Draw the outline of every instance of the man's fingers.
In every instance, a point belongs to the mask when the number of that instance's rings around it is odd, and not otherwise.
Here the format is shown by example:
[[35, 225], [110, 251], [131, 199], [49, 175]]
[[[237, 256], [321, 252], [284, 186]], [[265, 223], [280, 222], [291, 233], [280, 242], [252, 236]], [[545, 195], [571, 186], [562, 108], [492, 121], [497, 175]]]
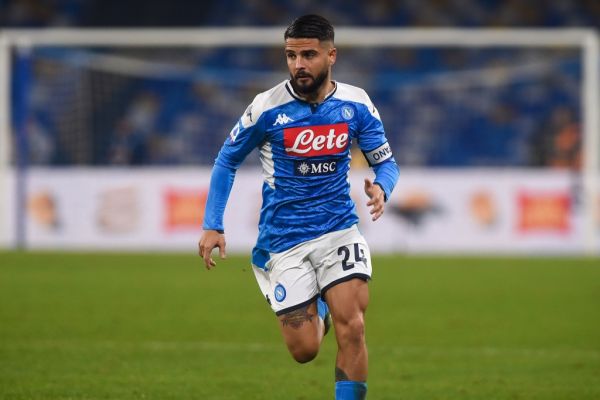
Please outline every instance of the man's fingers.
[[366, 203], [368, 207], [376, 204], [378, 204], [381, 206], [383, 206], [384, 200], [383, 195], [378, 195], [380, 196], [375, 196], [369, 199], [370, 200]]
[[216, 247], [219, 247], [219, 254], [222, 259], [226, 258], [226, 253], [225, 249], [226, 245], [224, 235], [215, 230], [206, 230], [202, 235], [198, 243], [199, 249], [199, 254], [202, 258], [207, 269], [209, 270], [217, 265], [211, 255], [213, 251]]
[[375, 221], [381, 217], [383, 213], [383, 210], [382, 210], [372, 217], [372, 221]]
[[203, 244], [199, 244], [199, 254], [203, 259], [206, 268], [210, 270], [211, 268], [216, 266], [217, 264], [212, 257], [212, 252], [217, 246], [219, 249], [219, 254], [222, 260], [226, 258], [226, 254], [225, 245], [224, 241], [219, 241], [215, 243]]
[[208, 259], [204, 258], [206, 268], [209, 270], [211, 269], [211, 268], [216, 266], [216, 263], [209, 255]]
[[370, 214], [382, 213], [383, 211], [383, 206], [380, 205], [380, 206], [373, 207], [370, 212]]
[[[371, 207], [370, 211], [369, 211], [372, 217], [372, 221], [375, 221], [380, 218], [383, 213], [385, 201], [383, 196], [380, 192], [379, 194], [371, 197], [367, 203], [366, 203], [368, 207]], [[368, 195], [370, 195], [369, 191], [365, 189]], [[366, 186], [367, 179], [365, 179], [365, 184]], [[373, 184], [370, 186], [374, 186]]]
[[383, 214], [384, 210], [384, 205], [382, 202], [378, 202], [370, 211], [371, 216], [372, 214], [372, 221], [376, 221]]
[[372, 198], [367, 202], [367, 206], [371, 206], [375, 204], [375, 202], [376, 204], [378, 200], [376, 198]]
[[209, 269], [215, 266], [216, 264], [212, 258], [211, 257], [212, 248], [208, 247], [209, 246], [200, 245], [199, 248], [199, 255], [203, 258], [206, 268]]
[[210, 251], [205, 251], [203, 255], [204, 262], [207, 269], [211, 269], [209, 268], [215, 265], [215, 264], [214, 260], [211, 257]]

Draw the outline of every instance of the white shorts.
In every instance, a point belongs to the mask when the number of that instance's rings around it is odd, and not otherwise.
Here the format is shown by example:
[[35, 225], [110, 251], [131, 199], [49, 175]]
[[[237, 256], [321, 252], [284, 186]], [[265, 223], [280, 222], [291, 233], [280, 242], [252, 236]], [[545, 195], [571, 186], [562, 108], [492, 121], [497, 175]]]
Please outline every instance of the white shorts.
[[280, 253], [270, 253], [270, 259], [266, 264], [266, 270], [257, 267], [253, 267], [258, 284], [263, 294], [277, 315], [281, 315], [312, 303], [320, 295], [324, 295], [327, 290], [337, 284], [356, 278], [362, 279], [366, 281], [371, 278], [372, 271], [369, 247], [355, 224], [350, 228], [329, 233], [303, 243]]

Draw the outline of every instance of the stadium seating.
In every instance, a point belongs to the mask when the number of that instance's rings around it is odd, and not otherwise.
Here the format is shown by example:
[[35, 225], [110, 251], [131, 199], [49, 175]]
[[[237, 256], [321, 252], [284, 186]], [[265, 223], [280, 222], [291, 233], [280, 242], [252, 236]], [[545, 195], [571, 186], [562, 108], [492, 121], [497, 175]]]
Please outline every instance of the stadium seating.
[[[526, 79], [533, 74], [522, 69], [535, 63], [536, 51], [431, 49], [403, 49], [392, 53], [355, 51], [342, 52], [334, 77], [366, 88], [382, 115], [397, 159], [402, 165], [427, 166], [532, 166], [549, 165], [566, 168], [577, 167], [579, 135], [577, 122], [580, 117], [579, 92], [572, 89], [579, 84], [581, 66], [576, 52], [549, 50], [544, 56], [552, 58], [552, 68], [543, 71], [542, 82]], [[68, 51], [44, 49], [34, 51], [31, 59], [65, 64], [61, 73], [44, 73], [43, 68], [34, 68], [34, 78], [31, 82], [33, 96], [29, 100], [30, 162], [43, 165], [91, 164], [96, 165], [210, 165], [233, 124], [258, 90], [265, 89], [286, 77], [282, 53], [277, 51], [251, 48], [196, 52], [186, 57], [187, 70], [166, 73], [161, 77], [115, 80], [109, 86], [111, 103], [92, 99], [95, 115], [86, 127], [92, 134], [89, 149], [84, 152], [64, 127], [65, 110], [53, 103], [57, 96], [77, 96], [72, 71], [86, 59], [93, 59], [99, 55], [91, 50]], [[518, 2], [464, 0], [436, 2], [426, 8], [422, 2], [402, 2], [402, 8], [393, 2], [375, 1], [366, 6], [360, 1], [334, 1], [317, 9], [338, 25], [443, 26], [592, 26], [600, 21], [600, 8], [593, 2], [551, 2], [533, 12]], [[164, 19], [171, 26], [189, 24], [189, 16], [197, 16], [199, 25], [281, 25], [303, 11], [298, 2], [286, 1], [268, 9], [256, 3], [230, 0], [200, 6], [190, 4]], [[8, 26], [78, 26], [123, 25], [110, 5], [63, 0], [54, 2], [43, 11], [27, 9], [27, 3], [9, 3], [3, 23]], [[160, 2], [150, 2], [135, 25], [157, 25], [151, 21], [161, 12]], [[556, 145], [567, 130], [576, 136], [569, 147]], [[499, 72], [510, 77], [490, 91], [486, 88]], [[119, 4], [119, 15], [130, 15], [139, 9]], [[462, 86], [460, 91], [448, 85], [449, 81]]]

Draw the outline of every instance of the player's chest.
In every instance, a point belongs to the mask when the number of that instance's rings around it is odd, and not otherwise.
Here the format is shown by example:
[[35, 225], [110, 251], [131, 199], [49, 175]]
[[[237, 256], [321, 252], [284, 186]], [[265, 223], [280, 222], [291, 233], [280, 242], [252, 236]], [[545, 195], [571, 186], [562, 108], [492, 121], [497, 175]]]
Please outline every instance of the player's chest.
[[275, 121], [267, 126], [267, 135], [275, 152], [293, 157], [314, 157], [340, 154], [348, 152], [352, 139], [356, 136], [356, 123], [354, 118], [345, 118], [338, 109], [319, 110], [315, 111], [308, 109], [292, 110], [283, 110], [273, 113], [271, 119]]

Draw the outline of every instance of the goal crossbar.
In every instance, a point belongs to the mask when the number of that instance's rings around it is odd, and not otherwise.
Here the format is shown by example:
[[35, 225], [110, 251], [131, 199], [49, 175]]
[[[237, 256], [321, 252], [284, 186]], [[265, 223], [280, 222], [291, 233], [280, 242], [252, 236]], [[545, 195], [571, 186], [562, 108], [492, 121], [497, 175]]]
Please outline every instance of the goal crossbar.
[[[226, 28], [171, 29], [167, 28], [121, 29], [14, 29], [0, 30], [0, 35], [11, 43], [22, 46], [121, 46], [125, 47], [140, 46], [247, 46], [252, 45], [273, 46], [282, 44], [285, 27], [258, 28], [252, 27]], [[542, 47], [581, 46], [589, 36], [596, 36], [595, 31], [590, 29], [426, 29], [340, 27], [336, 29], [336, 45], [360, 47], [415, 46], [442, 46], [465, 47], [494, 46], [527, 47], [531, 46]]]

